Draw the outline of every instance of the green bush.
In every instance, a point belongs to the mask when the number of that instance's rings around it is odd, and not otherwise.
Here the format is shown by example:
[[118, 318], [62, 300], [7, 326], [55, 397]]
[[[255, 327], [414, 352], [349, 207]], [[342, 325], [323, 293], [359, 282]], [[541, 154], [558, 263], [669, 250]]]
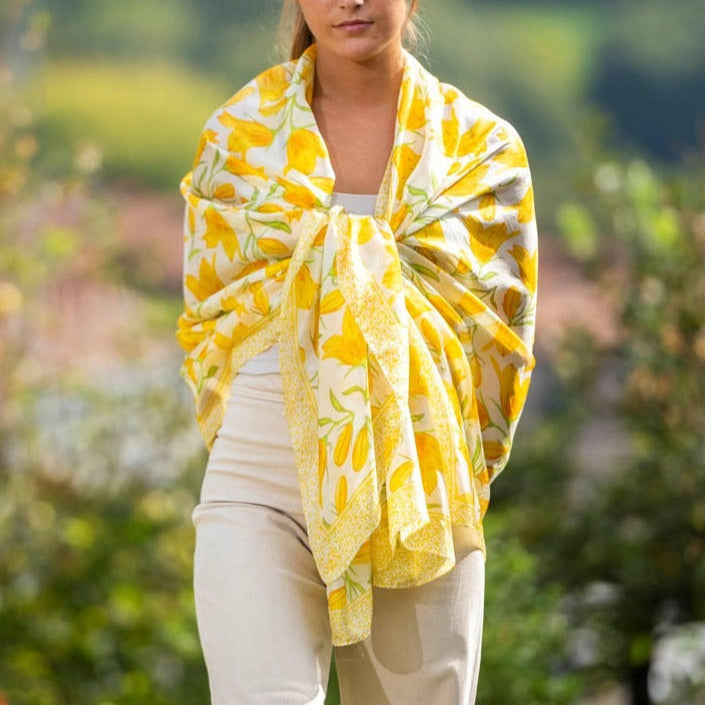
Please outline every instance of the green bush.
[[148, 185], [176, 192], [179, 178], [190, 168], [199, 134], [208, 114], [232, 94], [224, 82], [174, 65], [68, 61], [47, 63], [32, 86], [29, 98], [39, 114], [38, 131], [41, 143], [40, 161], [46, 174], [63, 174], [70, 168], [75, 153], [85, 146], [94, 146], [102, 155], [105, 176], [137, 180]]

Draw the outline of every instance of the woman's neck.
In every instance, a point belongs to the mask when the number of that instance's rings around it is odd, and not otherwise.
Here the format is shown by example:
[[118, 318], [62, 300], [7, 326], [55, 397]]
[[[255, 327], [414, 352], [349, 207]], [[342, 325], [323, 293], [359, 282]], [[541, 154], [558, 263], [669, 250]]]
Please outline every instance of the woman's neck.
[[314, 84], [314, 93], [319, 101], [340, 106], [374, 106], [396, 101], [403, 76], [404, 59], [401, 47], [395, 46], [378, 54], [374, 57], [364, 61], [342, 58], [321, 48], [317, 50]]

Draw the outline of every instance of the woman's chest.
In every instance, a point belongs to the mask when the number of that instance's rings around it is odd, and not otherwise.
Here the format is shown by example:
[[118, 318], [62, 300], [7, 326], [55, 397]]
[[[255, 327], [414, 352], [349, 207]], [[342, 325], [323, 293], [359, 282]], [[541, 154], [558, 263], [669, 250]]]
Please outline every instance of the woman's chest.
[[385, 173], [391, 150], [393, 145], [396, 113], [387, 109], [359, 111], [349, 115], [325, 113], [316, 114], [318, 124], [326, 143], [336, 177], [335, 191], [369, 194], [377, 193]]

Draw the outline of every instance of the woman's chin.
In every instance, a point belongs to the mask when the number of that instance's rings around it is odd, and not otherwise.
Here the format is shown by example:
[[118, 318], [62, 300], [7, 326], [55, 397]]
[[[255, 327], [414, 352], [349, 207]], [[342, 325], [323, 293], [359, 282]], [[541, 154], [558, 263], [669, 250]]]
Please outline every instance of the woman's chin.
[[[360, 36], [358, 37], [345, 37], [334, 42], [326, 43], [322, 48], [331, 55], [345, 60], [359, 62], [363, 63], [374, 59], [394, 46], [393, 40], [382, 41], [369, 37]], [[319, 52], [322, 44], [319, 41]]]

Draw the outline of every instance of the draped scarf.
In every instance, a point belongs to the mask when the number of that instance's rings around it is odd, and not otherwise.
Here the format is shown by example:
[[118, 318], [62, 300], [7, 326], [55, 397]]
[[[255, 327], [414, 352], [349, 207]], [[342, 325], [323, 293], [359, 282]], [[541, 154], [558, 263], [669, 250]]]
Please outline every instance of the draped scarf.
[[523, 143], [511, 125], [450, 85], [440, 82], [406, 51], [392, 148], [373, 216], [353, 215], [331, 202], [336, 180], [330, 157], [311, 108], [316, 51], [315, 43], [297, 60], [273, 66], [248, 83], [211, 116], [204, 127], [193, 166], [180, 185], [186, 203], [184, 249], [184, 306], [176, 335], [186, 354], [181, 373], [194, 393], [197, 419], [208, 448], [216, 438], [233, 378], [248, 359], [278, 342], [284, 401], [312, 554], [326, 588], [333, 645], [344, 645], [365, 639], [371, 628], [373, 586], [400, 588], [423, 584], [448, 572], [456, 565], [452, 526], [464, 526], [475, 547], [486, 552], [481, 524], [489, 502], [489, 485], [506, 465], [532, 371], [537, 267], [537, 246], [531, 180]]

